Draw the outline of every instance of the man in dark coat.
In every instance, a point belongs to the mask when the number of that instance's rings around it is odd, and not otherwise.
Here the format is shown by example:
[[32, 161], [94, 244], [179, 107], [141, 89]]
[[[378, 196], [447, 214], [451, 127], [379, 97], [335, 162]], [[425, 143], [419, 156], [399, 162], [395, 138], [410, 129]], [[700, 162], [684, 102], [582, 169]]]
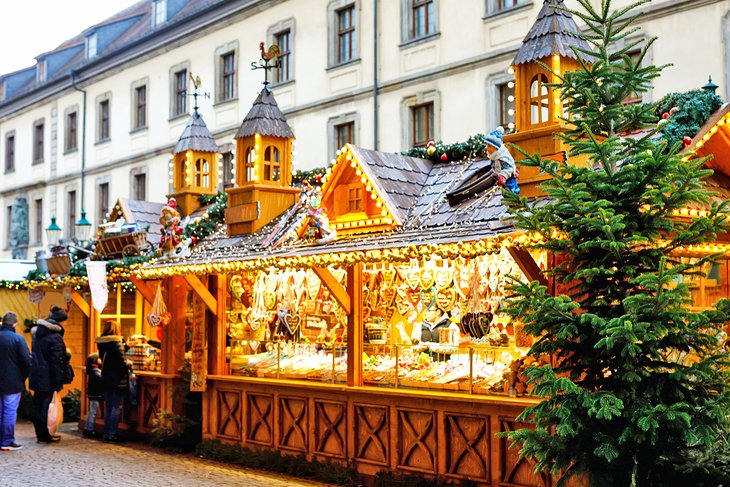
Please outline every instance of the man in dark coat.
[[34, 392], [33, 400], [35, 408], [34, 424], [38, 443], [50, 443], [59, 441], [61, 436], [53, 436], [49, 433], [47, 425], [48, 409], [54, 393], [61, 391], [63, 384], [63, 377], [64, 361], [66, 357], [66, 347], [63, 339], [64, 329], [60, 324], [68, 318], [66, 312], [58, 306], [52, 306], [49, 318], [37, 320], [36, 325], [32, 329], [32, 363], [29, 386]]
[[14, 332], [18, 320], [16, 314], [12, 312], [8, 312], [3, 316], [0, 328], [0, 451], [7, 451], [17, 450], [23, 448], [15, 442], [15, 426], [18, 407], [22, 393], [25, 389], [25, 381], [28, 376], [31, 364], [31, 358], [25, 339]]

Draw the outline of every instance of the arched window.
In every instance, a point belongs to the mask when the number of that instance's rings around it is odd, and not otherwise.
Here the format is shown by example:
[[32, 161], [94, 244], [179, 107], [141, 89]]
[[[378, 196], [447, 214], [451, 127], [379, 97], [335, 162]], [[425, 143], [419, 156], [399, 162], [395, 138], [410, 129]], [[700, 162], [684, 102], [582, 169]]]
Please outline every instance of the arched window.
[[255, 167], [256, 157], [256, 153], [254, 147], [250, 146], [246, 148], [244, 164], [245, 164], [245, 173], [244, 171], [245, 182], [252, 182], [256, 180]]
[[210, 186], [210, 165], [208, 160], [203, 158], [198, 158], [195, 163], [194, 186], [199, 187], [204, 187], [206, 188]]
[[550, 95], [551, 89], [546, 86], [548, 79], [544, 73], [540, 73], [533, 78], [530, 84], [530, 123], [534, 125], [546, 123], [550, 121]]
[[273, 146], [269, 146], [265, 149], [264, 158], [264, 180], [269, 181], [279, 181], [280, 177], [280, 153], [279, 149]]

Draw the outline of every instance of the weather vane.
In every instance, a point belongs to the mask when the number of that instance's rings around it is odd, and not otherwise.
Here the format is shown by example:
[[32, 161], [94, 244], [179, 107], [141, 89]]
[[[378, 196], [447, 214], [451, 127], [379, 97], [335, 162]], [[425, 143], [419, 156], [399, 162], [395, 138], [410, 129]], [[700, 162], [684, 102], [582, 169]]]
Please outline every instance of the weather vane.
[[257, 61], [251, 63], [252, 70], [263, 69], [265, 73], [264, 87], [268, 90], [269, 81], [268, 80], [268, 76], [269, 70], [280, 67], [281, 65], [280, 58], [282, 53], [280, 49], [277, 45], [273, 44], [265, 51], [265, 42], [260, 42], [259, 46], [261, 53], [261, 58]]
[[205, 98], [210, 98], [210, 93], [199, 93], [199, 89], [202, 83], [202, 82], [199, 76], [192, 77], [194, 76], [190, 72], [190, 79], [193, 84], [195, 89], [194, 93], [189, 96], [193, 96], [194, 100], [194, 111], [197, 112], [199, 107], [198, 106], [198, 97], [201, 96]]

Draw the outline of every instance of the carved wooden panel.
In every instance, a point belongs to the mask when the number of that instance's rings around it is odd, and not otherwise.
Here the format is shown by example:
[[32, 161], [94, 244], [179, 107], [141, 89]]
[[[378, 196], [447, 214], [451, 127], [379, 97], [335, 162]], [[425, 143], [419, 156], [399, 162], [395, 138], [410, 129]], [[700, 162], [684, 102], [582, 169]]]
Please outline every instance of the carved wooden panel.
[[248, 393], [246, 396], [247, 400], [246, 431], [246, 441], [252, 443], [269, 446], [273, 446], [274, 441], [274, 430], [273, 395], [269, 394], [258, 394]]
[[[551, 481], [550, 476], [546, 474], [536, 474], [534, 471], [534, 463], [524, 458], [520, 457], [517, 449], [509, 449], [510, 441], [506, 438], [499, 438], [500, 472], [500, 486], [509, 487], [551, 487]], [[500, 426], [500, 431], [511, 431], [530, 426], [525, 423], [520, 423], [504, 418], [500, 418], [499, 422]]]
[[139, 406], [142, 412], [142, 425], [149, 428], [153, 427], [152, 423], [156, 416], [159, 408], [161, 396], [161, 382], [141, 381], [142, 386]]
[[317, 453], [340, 458], [345, 458], [347, 454], [347, 433], [346, 429], [347, 421], [347, 405], [343, 402], [335, 402], [315, 400], [314, 405], [315, 412], [314, 417], [314, 451]]
[[379, 465], [387, 466], [389, 457], [389, 432], [388, 409], [384, 406], [372, 406], [361, 404], [354, 404], [354, 433], [355, 443], [354, 448], [355, 454], [355, 458], [362, 461]]
[[437, 467], [436, 413], [435, 411], [406, 410], [397, 410], [398, 415], [397, 430], [397, 467], [416, 471], [435, 474]]
[[488, 417], [466, 416], [446, 413], [444, 417], [445, 447], [445, 455], [446, 461], [445, 470], [447, 475], [462, 478], [485, 481], [490, 481], [490, 434], [489, 421]]
[[303, 452], [307, 452], [308, 439], [307, 430], [307, 398], [288, 396], [279, 396], [278, 401], [278, 421], [279, 429], [278, 446], [281, 448]]
[[232, 391], [220, 389], [216, 391], [217, 395], [217, 416], [218, 420], [217, 435], [220, 436], [235, 439], [241, 439], [242, 435], [242, 412], [241, 391]]

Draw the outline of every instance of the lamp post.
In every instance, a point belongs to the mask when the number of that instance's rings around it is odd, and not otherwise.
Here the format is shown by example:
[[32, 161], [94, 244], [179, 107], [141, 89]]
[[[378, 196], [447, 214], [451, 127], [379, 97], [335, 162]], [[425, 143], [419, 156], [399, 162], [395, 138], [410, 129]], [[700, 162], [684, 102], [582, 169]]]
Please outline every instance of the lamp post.
[[57, 244], [60, 238], [62, 231], [61, 227], [57, 226], [55, 214], [51, 219], [51, 224], [45, 229], [48, 240], [49, 245], [53, 246]]
[[80, 218], [75, 224], [75, 231], [77, 238], [80, 242], [86, 242], [90, 236], [92, 224], [88, 221], [86, 217], [86, 213], [84, 209], [82, 209]]

